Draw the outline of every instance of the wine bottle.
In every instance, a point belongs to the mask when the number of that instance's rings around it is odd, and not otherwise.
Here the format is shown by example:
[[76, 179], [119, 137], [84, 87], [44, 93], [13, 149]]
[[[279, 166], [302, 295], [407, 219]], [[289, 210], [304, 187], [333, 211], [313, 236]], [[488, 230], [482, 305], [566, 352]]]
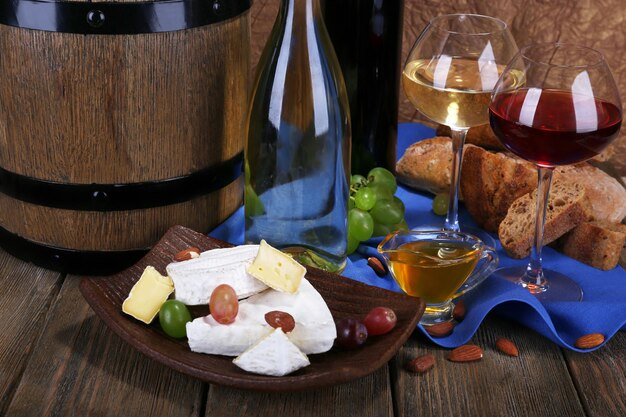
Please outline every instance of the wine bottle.
[[335, 272], [341, 271], [345, 266], [347, 255], [347, 208], [349, 193], [350, 157], [350, 126], [347, 96], [340, 68], [324, 24], [318, 0], [282, 0], [278, 16], [260, 60], [249, 107], [245, 149], [245, 241], [256, 244], [262, 239], [282, 250], [293, 253], [300, 262]]
[[376, 166], [382, 166], [393, 172], [395, 171], [400, 63], [404, 0], [325, 0], [323, 5], [325, 21], [343, 73], [348, 93], [352, 127], [352, 146], [351, 163], [352, 173], [365, 175]]

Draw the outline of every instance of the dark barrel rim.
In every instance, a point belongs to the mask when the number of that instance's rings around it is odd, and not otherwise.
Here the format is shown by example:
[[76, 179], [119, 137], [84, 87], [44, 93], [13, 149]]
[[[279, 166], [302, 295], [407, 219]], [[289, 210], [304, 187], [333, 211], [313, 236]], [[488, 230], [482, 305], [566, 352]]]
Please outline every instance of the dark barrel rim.
[[85, 275], [109, 275], [130, 267], [147, 254], [149, 248], [113, 251], [86, 251], [62, 248], [35, 242], [13, 233], [0, 226], [0, 247], [10, 254], [18, 258], [44, 268], [66, 273]]
[[199, 196], [205, 195], [223, 188], [241, 176], [243, 164], [243, 151], [232, 158], [186, 176], [157, 181], [119, 184], [75, 184], [46, 181], [14, 173], [0, 167], [0, 192], [15, 199], [42, 206], [64, 209], [102, 212], [154, 208], [184, 202]]
[[64, 33], [116, 35], [168, 32], [191, 29], [221, 22], [235, 17], [249, 10], [251, 6], [251, 0], [174, 0], [147, 2], [128, 2], [124, 3], [32, 0], [0, 0], [0, 24], [21, 28]]

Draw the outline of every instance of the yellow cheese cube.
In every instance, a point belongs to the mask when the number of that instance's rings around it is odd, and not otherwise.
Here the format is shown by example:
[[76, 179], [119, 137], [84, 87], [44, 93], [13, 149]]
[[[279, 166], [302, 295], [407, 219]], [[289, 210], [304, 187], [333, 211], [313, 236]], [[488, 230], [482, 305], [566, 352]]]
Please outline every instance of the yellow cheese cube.
[[139, 280], [136, 282], [122, 306], [122, 311], [138, 320], [148, 324], [152, 321], [159, 311], [162, 305], [174, 290], [173, 282], [169, 276], [163, 276], [152, 266], [146, 267]]
[[305, 268], [292, 258], [279, 250], [272, 247], [263, 239], [260, 244], [258, 253], [252, 264], [248, 267], [247, 272], [270, 287], [276, 290], [291, 293], [295, 293], [298, 289], [302, 279], [306, 272]]

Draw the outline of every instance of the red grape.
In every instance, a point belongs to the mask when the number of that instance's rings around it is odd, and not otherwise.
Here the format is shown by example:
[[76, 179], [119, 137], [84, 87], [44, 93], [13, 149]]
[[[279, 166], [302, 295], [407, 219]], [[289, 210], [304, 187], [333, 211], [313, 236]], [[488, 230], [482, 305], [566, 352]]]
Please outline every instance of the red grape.
[[363, 323], [358, 320], [351, 318], [345, 318], [336, 321], [337, 334], [336, 345], [345, 349], [355, 349], [361, 346], [366, 342], [368, 335], [367, 329]]
[[209, 308], [212, 316], [219, 324], [229, 324], [234, 321], [238, 313], [238, 307], [239, 307], [237, 295], [232, 287], [226, 284], [221, 284], [214, 289], [209, 300]]
[[390, 332], [395, 326], [397, 321], [397, 317], [395, 313], [392, 309], [385, 307], [376, 307], [369, 312], [363, 321], [363, 322], [367, 329], [369, 335], [380, 335]]

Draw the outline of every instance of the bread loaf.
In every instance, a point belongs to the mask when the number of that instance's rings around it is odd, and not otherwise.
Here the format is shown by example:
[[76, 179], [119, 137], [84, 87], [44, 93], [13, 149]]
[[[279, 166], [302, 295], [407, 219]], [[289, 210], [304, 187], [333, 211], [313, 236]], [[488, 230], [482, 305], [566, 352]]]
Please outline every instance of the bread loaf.
[[396, 174], [399, 181], [414, 188], [430, 192], [436, 194], [449, 191], [451, 179], [452, 161], [453, 156], [451, 139], [448, 137], [435, 137], [417, 142], [410, 146], [405, 152], [396, 165]]
[[[583, 185], [566, 181], [555, 181], [552, 185], [548, 200], [543, 241], [544, 245], [552, 242], [580, 224], [587, 221], [591, 215], [591, 209]], [[527, 257], [530, 253], [534, 235], [536, 216], [536, 191], [532, 191], [515, 200], [509, 209], [506, 216], [499, 226], [498, 233], [502, 246], [510, 257], [519, 259]]]
[[626, 225], [618, 223], [613, 223], [604, 221], [586, 222], [579, 225], [556, 241], [554, 246], [558, 250], [567, 255], [584, 263], [603, 270], [609, 270], [615, 268], [620, 259], [620, 255], [626, 243]]
[[[493, 132], [489, 124], [477, 126], [469, 129], [466, 136], [465, 143], [483, 147], [484, 148], [494, 150], [504, 150], [504, 147]], [[451, 131], [449, 127], [444, 125], [438, 125], [436, 132], [436, 136], [445, 136], [450, 137]]]
[[586, 163], [560, 167], [555, 170], [554, 180], [557, 181], [562, 178], [567, 180], [576, 182], [584, 186], [588, 197], [592, 207], [592, 219], [597, 221], [613, 223], [620, 223], [626, 216], [626, 190], [617, 180], [598, 168]]
[[479, 226], [489, 231], [497, 231], [500, 223], [505, 217], [510, 206], [516, 199], [536, 189], [537, 181], [536, 169], [532, 163], [510, 157], [505, 154], [489, 152], [479, 147], [468, 145], [465, 150], [460, 185], [461, 192], [464, 196], [464, 204], [467, 209]]

